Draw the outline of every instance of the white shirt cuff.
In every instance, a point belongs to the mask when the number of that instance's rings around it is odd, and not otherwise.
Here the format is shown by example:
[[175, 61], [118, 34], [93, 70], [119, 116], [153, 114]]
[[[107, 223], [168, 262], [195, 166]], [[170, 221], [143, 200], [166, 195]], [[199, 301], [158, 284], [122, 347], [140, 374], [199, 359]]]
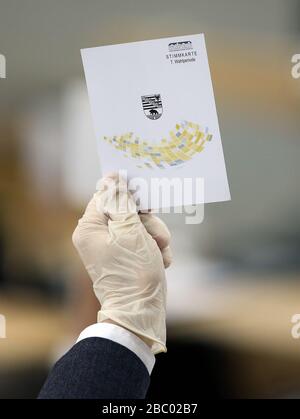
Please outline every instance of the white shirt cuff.
[[150, 349], [139, 337], [132, 333], [128, 330], [120, 326], [114, 324], [106, 323], [96, 323], [85, 328], [80, 334], [78, 338], [76, 343], [84, 339], [91, 337], [99, 337], [108, 339], [120, 344], [126, 347], [137, 355], [144, 364], [148, 371], [150, 375], [155, 363], [155, 358]]

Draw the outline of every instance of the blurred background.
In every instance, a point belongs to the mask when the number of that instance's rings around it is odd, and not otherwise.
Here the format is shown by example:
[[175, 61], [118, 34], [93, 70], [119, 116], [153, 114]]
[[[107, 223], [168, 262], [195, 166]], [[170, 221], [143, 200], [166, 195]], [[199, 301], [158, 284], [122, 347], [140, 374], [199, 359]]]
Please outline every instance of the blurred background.
[[90, 282], [72, 246], [71, 235], [101, 173], [92, 126], [80, 54], [80, 48], [180, 35], [205, 33], [232, 198], [232, 202], [206, 205], [204, 222], [196, 226], [184, 224], [184, 215], [172, 214], [163, 216], [173, 235], [174, 263], [167, 273], [169, 290], [168, 323], [168, 354], [158, 356], [148, 397], [152, 399], [165, 398], [296, 398], [300, 397], [300, 340], [293, 339], [291, 317], [300, 311], [300, 199], [299, 192], [300, 122], [299, 117], [300, 81], [291, 77], [291, 56], [300, 52], [300, 0], [85, 0], [0, 0], [0, 53], [7, 57], [7, 79], [0, 79], [0, 312], [6, 317], [6, 339], [0, 339], [0, 398], [34, 398], [54, 361], [70, 347], [82, 329], [95, 321], [98, 306], [91, 289]]

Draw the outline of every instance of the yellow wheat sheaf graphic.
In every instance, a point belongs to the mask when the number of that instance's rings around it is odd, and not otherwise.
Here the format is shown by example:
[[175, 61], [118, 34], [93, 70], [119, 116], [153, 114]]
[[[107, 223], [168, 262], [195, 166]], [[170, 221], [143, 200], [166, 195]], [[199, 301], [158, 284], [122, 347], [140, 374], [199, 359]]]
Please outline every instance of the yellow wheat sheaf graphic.
[[139, 137], [130, 132], [120, 136], [116, 136], [108, 137], [104, 136], [103, 139], [110, 144], [117, 150], [121, 151], [125, 157], [129, 157], [137, 159], [137, 168], [147, 168], [152, 169], [156, 167], [164, 169], [170, 166], [178, 166], [193, 158], [194, 155], [204, 150], [205, 143], [212, 140], [212, 135], [208, 133], [208, 128], [201, 129], [199, 125], [192, 122], [184, 121], [175, 125], [175, 129], [169, 132], [168, 138], [163, 138], [158, 142], [154, 144], [148, 141], [143, 140]]

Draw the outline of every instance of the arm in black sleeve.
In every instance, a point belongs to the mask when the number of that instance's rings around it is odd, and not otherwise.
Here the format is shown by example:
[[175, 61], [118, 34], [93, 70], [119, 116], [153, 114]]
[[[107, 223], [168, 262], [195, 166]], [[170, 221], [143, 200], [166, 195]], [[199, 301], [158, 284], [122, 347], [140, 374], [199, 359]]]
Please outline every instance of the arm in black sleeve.
[[80, 341], [71, 348], [55, 365], [52, 371], [49, 375], [38, 397], [40, 399], [115, 399], [122, 398], [141, 399], [145, 398], [150, 382], [150, 377], [147, 368], [137, 355], [125, 347], [108, 339], [96, 337], [92, 337]]

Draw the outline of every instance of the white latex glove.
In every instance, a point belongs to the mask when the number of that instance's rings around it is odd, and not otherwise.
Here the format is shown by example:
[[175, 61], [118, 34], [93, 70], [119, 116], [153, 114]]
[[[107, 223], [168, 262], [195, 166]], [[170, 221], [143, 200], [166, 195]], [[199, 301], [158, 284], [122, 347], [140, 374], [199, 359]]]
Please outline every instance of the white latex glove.
[[[153, 353], [166, 352], [166, 284], [164, 266], [169, 267], [171, 260], [171, 252], [169, 246], [170, 234], [164, 223], [157, 217], [151, 214], [137, 214], [135, 204], [132, 197], [122, 183], [117, 181], [115, 176], [101, 180], [99, 192], [95, 193], [73, 234], [73, 242], [93, 282], [94, 291], [101, 305], [101, 309], [98, 314], [98, 322], [111, 320], [133, 332], [145, 340], [149, 345]], [[115, 206], [116, 201], [120, 204], [121, 210]]]

